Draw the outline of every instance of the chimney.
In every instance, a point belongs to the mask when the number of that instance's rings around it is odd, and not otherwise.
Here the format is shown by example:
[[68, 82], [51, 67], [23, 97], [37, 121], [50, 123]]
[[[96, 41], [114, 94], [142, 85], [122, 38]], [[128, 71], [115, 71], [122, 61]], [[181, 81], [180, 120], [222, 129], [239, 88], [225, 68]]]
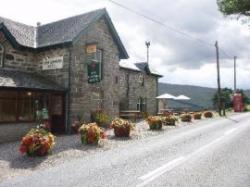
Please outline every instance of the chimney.
[[41, 26], [41, 22], [37, 22], [37, 27]]

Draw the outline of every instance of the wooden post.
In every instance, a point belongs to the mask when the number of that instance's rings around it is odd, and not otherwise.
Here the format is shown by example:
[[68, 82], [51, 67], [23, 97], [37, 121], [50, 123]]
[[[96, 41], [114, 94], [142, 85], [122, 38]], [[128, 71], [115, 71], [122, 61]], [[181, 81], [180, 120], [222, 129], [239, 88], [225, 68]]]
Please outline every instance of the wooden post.
[[222, 115], [221, 112], [221, 92], [220, 77], [220, 71], [219, 56], [219, 52], [218, 43], [216, 40], [215, 45], [216, 51], [216, 55], [217, 71], [217, 76], [218, 92], [218, 111], [220, 116]]

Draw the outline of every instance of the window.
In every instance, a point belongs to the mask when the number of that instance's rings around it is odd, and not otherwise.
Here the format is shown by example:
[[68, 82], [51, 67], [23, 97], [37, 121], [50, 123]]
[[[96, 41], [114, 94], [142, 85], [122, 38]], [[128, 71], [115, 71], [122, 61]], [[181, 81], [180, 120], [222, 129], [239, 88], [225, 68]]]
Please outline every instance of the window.
[[138, 97], [137, 104], [137, 110], [141, 111], [142, 112], [146, 112], [147, 110], [146, 103], [147, 105], [147, 99], [145, 98], [140, 97], [139, 99]]
[[96, 52], [95, 53], [91, 53], [90, 55], [91, 57], [91, 61], [97, 63], [98, 63], [99, 67], [100, 77], [101, 77], [102, 70], [102, 66], [103, 52], [101, 49], [96, 49]]
[[102, 78], [102, 73], [103, 69], [102, 71], [102, 65], [103, 51], [101, 49], [97, 49], [95, 54], [94, 55], [94, 59], [93, 60], [98, 63], [99, 67], [99, 77], [101, 81]]
[[0, 122], [12, 122], [16, 121], [17, 103], [17, 96], [16, 92], [1, 91], [0, 94]]
[[36, 101], [35, 96], [36, 96], [35, 92], [30, 92], [4, 91], [0, 91], [0, 123], [3, 122], [28, 122], [35, 121]]
[[3, 62], [4, 52], [4, 48], [0, 43], [0, 67], [3, 67]]

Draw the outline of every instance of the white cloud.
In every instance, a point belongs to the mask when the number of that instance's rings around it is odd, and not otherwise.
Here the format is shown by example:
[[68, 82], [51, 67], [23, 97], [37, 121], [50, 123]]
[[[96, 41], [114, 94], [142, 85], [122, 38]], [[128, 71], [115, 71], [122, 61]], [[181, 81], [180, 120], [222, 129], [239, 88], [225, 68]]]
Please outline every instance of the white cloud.
[[[249, 77], [250, 66], [248, 61], [250, 57], [250, 31], [248, 25], [242, 25], [239, 21], [226, 18], [217, 10], [216, 1], [206, 0], [180, 0], [176, 1], [168, 0], [148, 0], [146, 4], [144, 0], [126, 0], [128, 1], [116, 0], [116, 1], [141, 12], [169, 26], [199, 38], [212, 45], [208, 46], [193, 40], [192, 38], [184, 36], [165, 28], [114, 5], [105, 0], [94, 0], [90, 1], [84, 0], [45, 0], [41, 1], [27, 0], [23, 1], [15, 0], [0, 0], [1, 6], [1, 10], [0, 15], [21, 22], [28, 24], [35, 25], [37, 21], [44, 23], [54, 21], [96, 9], [105, 7], [107, 8], [117, 30], [128, 51], [131, 58], [130, 61], [142, 61], [146, 60], [146, 55], [145, 40], [151, 40], [150, 55], [150, 61], [151, 65], [165, 76], [162, 81], [181, 84], [191, 84], [205, 86], [216, 87], [215, 49], [214, 44], [215, 40], [219, 40], [219, 46], [223, 48], [231, 56], [238, 55], [238, 85], [242, 88], [250, 88], [247, 78]], [[232, 86], [233, 76], [233, 60], [221, 51], [221, 64], [222, 86]]]

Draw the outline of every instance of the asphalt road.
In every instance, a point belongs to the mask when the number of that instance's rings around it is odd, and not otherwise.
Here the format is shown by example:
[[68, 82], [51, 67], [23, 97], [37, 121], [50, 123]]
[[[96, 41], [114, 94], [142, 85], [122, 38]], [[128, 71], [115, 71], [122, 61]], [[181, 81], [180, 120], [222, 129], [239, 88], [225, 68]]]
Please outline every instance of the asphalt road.
[[2, 182], [0, 186], [54, 186], [84, 186], [88, 187], [95, 186], [134, 186], [138, 187], [147, 186], [185, 186], [189, 187], [202, 186], [224, 186], [228, 187], [233, 186], [246, 187], [250, 187], [250, 113], [236, 115], [225, 119], [215, 119], [203, 121], [196, 124], [173, 130], [161, 135], [148, 138], [130, 143], [123, 147], [88, 156], [81, 159], [73, 160], [69, 163], [65, 163], [61, 165], [41, 171], [36, 171], [32, 175], [16, 177]]

